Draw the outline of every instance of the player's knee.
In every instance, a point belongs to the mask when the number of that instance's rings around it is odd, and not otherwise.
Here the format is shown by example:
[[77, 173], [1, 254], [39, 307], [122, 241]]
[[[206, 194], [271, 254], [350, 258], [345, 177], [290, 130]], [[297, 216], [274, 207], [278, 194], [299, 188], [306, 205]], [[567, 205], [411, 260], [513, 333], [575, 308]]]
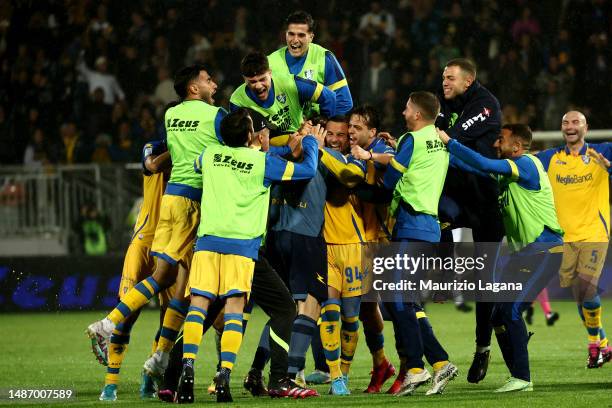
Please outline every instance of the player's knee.
[[596, 309], [600, 307], [601, 305], [601, 300], [599, 296], [600, 295], [596, 295], [587, 300], [586, 299], [583, 303], [583, 307], [587, 309]]
[[361, 298], [357, 296], [358, 297], [354, 297], [342, 298], [341, 300], [342, 316], [346, 318], [351, 318], [359, 316], [360, 312]]

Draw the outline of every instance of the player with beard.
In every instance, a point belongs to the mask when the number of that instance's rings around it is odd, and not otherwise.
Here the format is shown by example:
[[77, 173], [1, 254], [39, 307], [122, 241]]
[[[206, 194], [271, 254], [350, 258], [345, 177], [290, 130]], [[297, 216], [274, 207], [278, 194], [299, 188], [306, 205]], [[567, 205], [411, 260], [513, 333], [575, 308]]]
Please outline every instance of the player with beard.
[[181, 99], [180, 103], [168, 109], [165, 116], [168, 149], [173, 167], [161, 204], [160, 216], [150, 252], [158, 260], [153, 275], [138, 283], [125, 294], [119, 303], [105, 318], [90, 325], [87, 330], [89, 337], [104, 345], [118, 324], [147, 303], [152, 297], [177, 282], [175, 297], [170, 303], [165, 316], [156, 353], [145, 364], [145, 372], [160, 377], [167, 366], [169, 354], [185, 318], [184, 291], [187, 279], [193, 244], [200, 217], [200, 202], [202, 194], [200, 177], [193, 172], [193, 159], [207, 146], [221, 144], [220, 123], [226, 113], [223, 109], [213, 105], [217, 86], [206, 68], [201, 65], [192, 65], [177, 71], [173, 86]]
[[[321, 314], [320, 335], [327, 364], [329, 368], [331, 384], [330, 395], [349, 395], [348, 374], [357, 345], [359, 324], [358, 322], [361, 299], [362, 281], [365, 275], [362, 260], [362, 255], [365, 233], [362, 217], [358, 209], [359, 203], [349, 188], [362, 181], [365, 175], [365, 162], [352, 158], [345, 164], [345, 156], [349, 151], [348, 118], [343, 116], [329, 118], [326, 125], [326, 147], [323, 151], [323, 161], [334, 173], [358, 175], [358, 177], [327, 177], [327, 195], [325, 207], [325, 220], [323, 233], [327, 246], [328, 284], [328, 300], [323, 303]], [[356, 167], [351, 171], [350, 166]], [[342, 170], [335, 171], [334, 167]]]
[[540, 160], [529, 153], [532, 137], [530, 127], [522, 124], [508, 124], [503, 126], [499, 136], [493, 146], [499, 159], [490, 159], [465, 146], [442, 131], [438, 130], [439, 139], [448, 146], [452, 164], [481, 177], [494, 178], [499, 185], [499, 199], [508, 245], [511, 253], [501, 272], [496, 271], [496, 278], [503, 282], [507, 279], [514, 281], [521, 280], [523, 289], [512, 302], [495, 302], [490, 323], [494, 326], [500, 349], [511, 376], [494, 392], [532, 391], [528, 350], [528, 335], [522, 313], [528, 303], [523, 302], [528, 296], [534, 298], [559, 270], [562, 259], [563, 231], [558, 223], [552, 187]]
[[[407, 250], [416, 254], [431, 253], [434, 248], [433, 244], [440, 241], [440, 228], [437, 216], [439, 200], [447, 173], [449, 156], [436, 134], [434, 122], [439, 113], [440, 105], [436, 96], [428, 92], [414, 92], [410, 95], [403, 114], [409, 132], [399, 138], [396, 154], [391, 160], [384, 177], [384, 187], [394, 192], [389, 211], [396, 219], [393, 230], [392, 241], [406, 243]], [[424, 355], [434, 369], [433, 384], [427, 395], [441, 394], [449, 382], [458, 375], [458, 368], [449, 362], [448, 355], [435, 336], [423, 309], [416, 303], [417, 299], [397, 299], [383, 303], [391, 317], [394, 325], [398, 350], [402, 360], [403, 369], [398, 379], [406, 375], [395, 395], [411, 395], [417, 388], [430, 380], [432, 375], [425, 368], [422, 359]]]

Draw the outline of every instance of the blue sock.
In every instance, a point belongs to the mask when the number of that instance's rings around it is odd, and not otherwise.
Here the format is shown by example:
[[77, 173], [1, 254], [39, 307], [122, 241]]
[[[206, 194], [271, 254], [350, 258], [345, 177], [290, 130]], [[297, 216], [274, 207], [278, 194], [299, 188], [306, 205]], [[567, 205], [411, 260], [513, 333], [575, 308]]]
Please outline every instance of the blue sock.
[[305, 356], [312, 339], [313, 334], [317, 327], [316, 321], [305, 315], [298, 315], [294, 321], [291, 336], [288, 357], [288, 373], [290, 377], [294, 378], [298, 371], [300, 371], [305, 365]]

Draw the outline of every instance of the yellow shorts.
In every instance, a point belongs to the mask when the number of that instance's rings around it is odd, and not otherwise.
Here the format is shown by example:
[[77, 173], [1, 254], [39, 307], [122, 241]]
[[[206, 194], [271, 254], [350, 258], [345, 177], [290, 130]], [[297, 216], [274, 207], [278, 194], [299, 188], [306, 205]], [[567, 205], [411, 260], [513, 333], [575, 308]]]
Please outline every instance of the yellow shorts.
[[[120, 300], [124, 297], [127, 292], [137, 283], [152, 275], [155, 268], [155, 260], [150, 253], [150, 247], [137, 241], [133, 241], [129, 246], [125, 255], [118, 296]], [[158, 294], [161, 307], [166, 306], [172, 298], [174, 294], [174, 285]]]
[[360, 296], [362, 293], [362, 284], [364, 277], [364, 272], [362, 258], [362, 249], [363, 245], [360, 243], [352, 244], [327, 244], [328, 271], [328, 285], [341, 292], [341, 297], [349, 297]]
[[162, 259], [173, 265], [180, 263], [186, 266], [187, 262], [186, 258], [191, 252], [199, 223], [200, 217], [200, 203], [181, 196], [167, 195], [163, 195], [161, 203], [160, 218], [156, 229], [151, 251], [153, 255]]
[[208, 298], [213, 299], [219, 296], [221, 298], [240, 293], [250, 294], [255, 263], [253, 259], [239, 255], [227, 254], [221, 254], [216, 252], [206, 251], [197, 251], [193, 256], [188, 285], [187, 284], [186, 295], [192, 294], [204, 296]]
[[559, 273], [561, 287], [571, 287], [577, 278], [592, 285], [597, 286], [604, 264], [607, 254], [608, 246], [608, 242], [599, 242], [595, 243], [583, 242], [568, 242], [563, 244], [563, 257], [561, 267]]

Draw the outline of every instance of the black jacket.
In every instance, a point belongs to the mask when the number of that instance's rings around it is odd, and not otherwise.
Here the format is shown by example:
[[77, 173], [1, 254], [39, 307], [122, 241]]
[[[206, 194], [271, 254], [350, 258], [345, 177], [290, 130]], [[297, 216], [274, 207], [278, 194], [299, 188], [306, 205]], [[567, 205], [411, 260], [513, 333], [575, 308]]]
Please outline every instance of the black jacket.
[[[468, 227], [473, 229], [475, 241], [500, 241], [503, 235], [503, 225], [499, 208], [497, 202], [498, 190], [496, 181], [470, 174], [454, 168], [449, 168], [439, 210], [440, 222], [450, 222], [453, 227]], [[496, 97], [476, 80], [465, 93], [451, 100], [445, 100], [441, 91], [439, 97], [441, 104], [441, 113], [436, 122], [436, 126], [446, 131], [448, 135], [486, 157], [497, 158], [497, 153], [493, 145], [498, 137], [501, 129], [501, 112], [499, 103]]]
[[[440, 89], [439, 98], [441, 102], [441, 112], [436, 122], [437, 127], [446, 131], [449, 136], [456, 139], [463, 144], [490, 158], [497, 158], [493, 144], [498, 137], [501, 129], [501, 113], [499, 101], [491, 92], [476, 81], [464, 93], [451, 100], [445, 100]], [[453, 121], [455, 114], [457, 118]]]

